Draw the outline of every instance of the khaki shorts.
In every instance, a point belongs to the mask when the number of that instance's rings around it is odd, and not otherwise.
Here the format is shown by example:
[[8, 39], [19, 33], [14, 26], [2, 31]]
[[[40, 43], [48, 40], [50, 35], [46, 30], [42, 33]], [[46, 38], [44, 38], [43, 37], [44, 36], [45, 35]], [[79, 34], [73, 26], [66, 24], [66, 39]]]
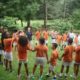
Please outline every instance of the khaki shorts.
[[70, 66], [72, 62], [67, 62], [63, 61], [62, 65], [66, 66], [64, 67]]
[[73, 63], [80, 66], [80, 63], [77, 62]]
[[46, 62], [46, 58], [44, 57], [37, 57], [35, 63], [36, 65], [40, 65], [44, 66]]
[[19, 60], [19, 63], [24, 63], [22, 64], [28, 63], [28, 60]]
[[9, 60], [7, 61], [12, 61], [13, 59], [12, 52], [5, 52], [5, 59]]
[[49, 66], [49, 70], [52, 71], [54, 71], [55, 66], [54, 66], [50, 64]]

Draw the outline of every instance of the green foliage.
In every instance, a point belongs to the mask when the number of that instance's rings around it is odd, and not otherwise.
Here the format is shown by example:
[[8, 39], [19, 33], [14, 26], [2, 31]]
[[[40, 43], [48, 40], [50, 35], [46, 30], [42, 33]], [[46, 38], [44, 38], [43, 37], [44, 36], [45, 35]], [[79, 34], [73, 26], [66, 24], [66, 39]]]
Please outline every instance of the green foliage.
[[4, 17], [6, 18], [0, 19], [0, 25], [5, 26], [3, 27], [10, 29], [8, 30], [13, 31], [15, 29], [19, 29], [17, 24], [16, 23], [17, 18], [7, 17], [8, 16]]
[[76, 30], [80, 29], [80, 9], [76, 9], [73, 13], [71, 17], [72, 20], [71, 21], [74, 27], [74, 29], [78, 29]]

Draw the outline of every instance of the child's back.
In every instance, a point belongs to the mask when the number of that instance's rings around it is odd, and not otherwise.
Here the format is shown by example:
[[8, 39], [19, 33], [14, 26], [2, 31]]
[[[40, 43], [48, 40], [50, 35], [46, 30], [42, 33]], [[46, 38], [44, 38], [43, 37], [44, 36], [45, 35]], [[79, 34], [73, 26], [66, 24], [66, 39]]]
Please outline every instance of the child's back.
[[43, 45], [40, 45], [36, 46], [35, 50], [37, 51], [36, 56], [37, 57], [45, 57], [45, 51], [46, 53], [48, 49], [47, 46]]

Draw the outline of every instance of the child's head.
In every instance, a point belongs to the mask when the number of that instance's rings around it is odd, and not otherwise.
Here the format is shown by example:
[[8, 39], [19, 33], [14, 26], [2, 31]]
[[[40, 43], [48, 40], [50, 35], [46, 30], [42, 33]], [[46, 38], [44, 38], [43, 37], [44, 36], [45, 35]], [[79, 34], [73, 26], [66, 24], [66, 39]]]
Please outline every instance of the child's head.
[[56, 44], [58, 43], [53, 43], [52, 45], [52, 49], [56, 49], [58, 45]]
[[68, 41], [68, 45], [71, 45], [73, 43], [73, 39], [71, 38], [69, 38]]
[[7, 30], [6, 34], [6, 38], [11, 38], [11, 36], [9, 32]]
[[45, 39], [44, 38], [40, 38], [39, 41], [40, 44], [44, 45], [45, 43]]
[[25, 46], [28, 44], [28, 40], [26, 36], [20, 36], [18, 42], [20, 45], [24, 47]]

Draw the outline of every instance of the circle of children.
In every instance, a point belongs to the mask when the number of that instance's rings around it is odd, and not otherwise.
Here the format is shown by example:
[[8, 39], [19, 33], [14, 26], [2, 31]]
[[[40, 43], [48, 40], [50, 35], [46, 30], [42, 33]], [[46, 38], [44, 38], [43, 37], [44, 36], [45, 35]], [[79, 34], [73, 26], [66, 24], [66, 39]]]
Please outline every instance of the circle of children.
[[[49, 64], [49, 70], [47, 74], [46, 75], [48, 78], [50, 75], [51, 72], [54, 75], [55, 79], [57, 75], [55, 71], [54, 72], [54, 67], [56, 67], [57, 61], [58, 59], [62, 61], [62, 65], [60, 75], [59, 73], [59, 77], [62, 77], [64, 75], [66, 76], [64, 77], [68, 77], [69, 69], [72, 62], [74, 61], [74, 78], [77, 79], [79, 70], [80, 62], [80, 35], [78, 34], [72, 33], [74, 32], [65, 33], [62, 35], [60, 34], [56, 31], [52, 31], [42, 30], [44, 31], [37, 30], [35, 33], [35, 37], [36, 41], [34, 49], [32, 46], [32, 33], [30, 28], [29, 27], [26, 33], [21, 30], [19, 31], [15, 31], [12, 36], [12, 38], [9, 32], [5, 29], [4, 30], [1, 26], [0, 31], [0, 64], [3, 64], [4, 65], [6, 70], [12, 72], [12, 63], [13, 59], [12, 52], [12, 44], [13, 46], [13, 47], [17, 48], [18, 54], [18, 62], [19, 60], [18, 67], [18, 80], [22, 79], [20, 78], [21, 76], [21, 72], [20, 74], [22, 63], [23, 63], [25, 68], [26, 74], [26, 78], [29, 78], [28, 67], [28, 63], [27, 65], [28, 61], [27, 50], [34, 51], [32, 52], [36, 51], [36, 56], [35, 63], [34, 65], [32, 75], [34, 79], [34, 74], [36, 69], [39, 64], [40, 66], [40, 79], [42, 78], [43, 70], [45, 69], [43, 69], [46, 62]], [[48, 44], [49, 34], [51, 38], [52, 50], [51, 56], [52, 57], [48, 58], [48, 53], [47, 55], [48, 49]], [[62, 45], [64, 51], [63, 55], [59, 58], [59, 53], [57, 49], [57, 47], [60, 45]], [[64, 69], [65, 67], [66, 69], [66, 70], [65, 74], [64, 73], [63, 75]], [[4, 58], [4, 60], [2, 60], [2, 55]]]

